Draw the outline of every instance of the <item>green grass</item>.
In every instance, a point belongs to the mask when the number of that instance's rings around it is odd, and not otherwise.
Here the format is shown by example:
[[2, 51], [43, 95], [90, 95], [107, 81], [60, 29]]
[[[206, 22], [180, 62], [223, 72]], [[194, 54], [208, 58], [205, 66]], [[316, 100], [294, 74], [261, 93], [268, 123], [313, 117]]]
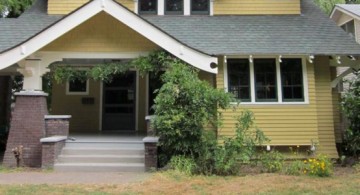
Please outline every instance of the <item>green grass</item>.
[[343, 194], [345, 195], [360, 194], [360, 173], [348, 168], [337, 168], [333, 177], [322, 178], [309, 176], [292, 176], [281, 174], [260, 174], [248, 175], [240, 177], [198, 176], [190, 176], [182, 174], [178, 172], [170, 171], [154, 173], [152, 177], [148, 178], [141, 182], [137, 182], [128, 184], [118, 184], [112, 185], [100, 184], [96, 185], [88, 184], [80, 185], [76, 184], [62, 185], [0, 185], [0, 195], [63, 195], [80, 195], [84, 194], [89, 195], [110, 195], [114, 194], [127, 195], [150, 194], [168, 194], [172, 195], [181, 194], [219, 194], [223, 195], [228, 194], [258, 194], [263, 195], [274, 194], [279, 195], [325, 194], [334, 195]]

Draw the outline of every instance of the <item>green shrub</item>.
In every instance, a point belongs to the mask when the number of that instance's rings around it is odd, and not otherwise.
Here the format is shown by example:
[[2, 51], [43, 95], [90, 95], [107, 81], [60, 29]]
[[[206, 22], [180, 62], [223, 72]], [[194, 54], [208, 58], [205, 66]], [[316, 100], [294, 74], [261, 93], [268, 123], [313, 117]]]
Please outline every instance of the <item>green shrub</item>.
[[302, 175], [307, 173], [306, 168], [307, 167], [304, 161], [296, 160], [297, 161], [293, 161], [288, 164], [285, 170], [285, 173], [289, 175], [295, 175], [297, 176]]
[[213, 133], [204, 134], [202, 141], [201, 147], [200, 154], [195, 160], [197, 164], [199, 173], [207, 175], [215, 174], [218, 175], [237, 175], [241, 170], [243, 164], [248, 164], [253, 157], [256, 153], [256, 146], [261, 144], [268, 140], [261, 130], [257, 128], [254, 124], [254, 116], [252, 112], [248, 110], [244, 110], [241, 114], [237, 119], [235, 135], [231, 137], [224, 138], [224, 142], [222, 144], [218, 144], [216, 138]]
[[161, 165], [165, 165], [173, 155], [181, 155], [199, 157], [204, 129], [207, 124], [212, 124], [216, 127], [220, 119], [219, 117], [218, 108], [227, 108], [230, 104], [232, 96], [223, 90], [215, 89], [205, 81], [201, 81], [198, 77], [198, 70], [178, 60], [174, 60], [169, 68], [162, 77], [163, 85], [160, 89], [156, 98], [154, 107], [156, 118], [154, 124], [157, 134], [160, 138], [159, 143], [162, 152], [160, 155]]
[[280, 152], [272, 150], [273, 151], [267, 152], [263, 152], [260, 156], [260, 162], [262, 167], [262, 171], [265, 172], [271, 173], [278, 172], [282, 170], [284, 161], [284, 157]]
[[170, 161], [169, 164], [171, 168], [177, 171], [184, 173], [188, 175], [190, 175], [194, 174], [197, 168], [195, 167], [197, 166], [193, 159], [194, 158], [191, 158], [183, 156], [173, 156]]
[[344, 134], [345, 151], [345, 154], [351, 155], [355, 157], [355, 158], [360, 155], [360, 74], [359, 72], [355, 74], [356, 76], [354, 80], [349, 81], [349, 88], [344, 94], [342, 100], [342, 104], [343, 112], [349, 122], [348, 127]]

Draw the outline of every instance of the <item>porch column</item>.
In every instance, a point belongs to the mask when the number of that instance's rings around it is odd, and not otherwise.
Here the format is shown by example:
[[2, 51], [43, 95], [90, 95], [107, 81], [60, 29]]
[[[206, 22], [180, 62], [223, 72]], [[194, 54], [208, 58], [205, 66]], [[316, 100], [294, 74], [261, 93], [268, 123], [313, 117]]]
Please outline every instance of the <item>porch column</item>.
[[16, 165], [16, 160], [13, 149], [18, 148], [22, 148], [20, 158], [20, 163], [22, 166], [39, 167], [41, 166], [41, 154], [42, 150], [40, 141], [45, 135], [45, 123], [44, 116], [48, 114], [46, 99], [47, 94], [42, 91], [42, 80], [41, 76], [46, 72], [46, 66], [43, 66], [40, 59], [32, 59], [19, 63], [21, 68], [17, 70], [24, 75], [23, 91], [15, 93], [16, 99], [15, 107], [11, 119], [10, 128], [3, 165], [12, 167]]

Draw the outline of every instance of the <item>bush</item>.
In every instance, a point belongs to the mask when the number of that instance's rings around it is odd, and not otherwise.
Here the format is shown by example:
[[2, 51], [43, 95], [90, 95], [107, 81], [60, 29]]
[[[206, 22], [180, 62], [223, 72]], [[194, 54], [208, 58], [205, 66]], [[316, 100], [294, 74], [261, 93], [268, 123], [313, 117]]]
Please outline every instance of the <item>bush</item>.
[[307, 172], [306, 170], [306, 166], [305, 162], [297, 160], [292, 162], [286, 167], [285, 172], [286, 174], [290, 175], [294, 175], [298, 176], [304, 174], [308, 173]]
[[349, 81], [349, 88], [343, 96], [342, 101], [342, 107], [345, 115], [349, 123], [348, 129], [345, 131], [344, 138], [346, 150], [345, 153], [347, 153], [355, 157], [359, 156], [360, 152], [360, 74], [359, 72], [354, 74], [356, 74], [355, 80]]
[[164, 84], [160, 89], [155, 101], [154, 107], [156, 118], [154, 124], [157, 134], [160, 138], [159, 145], [161, 147], [160, 162], [163, 167], [170, 159], [174, 155], [180, 155], [198, 157], [200, 153], [204, 128], [207, 124], [211, 123], [216, 127], [219, 120], [218, 108], [226, 108], [230, 105], [231, 95], [221, 90], [215, 89], [205, 81], [201, 81], [198, 77], [198, 70], [178, 60], [174, 60], [168, 70], [161, 76]]
[[173, 156], [170, 161], [169, 163], [170, 167], [171, 168], [177, 171], [184, 173], [188, 175], [193, 175], [191, 174], [195, 173], [197, 165], [196, 164], [193, 159], [188, 157], [182, 156]]
[[268, 152], [263, 152], [260, 157], [261, 167], [262, 165], [262, 171], [265, 172], [271, 173], [278, 172], [282, 170], [284, 161], [284, 157], [280, 152], [276, 151], [272, 151]]

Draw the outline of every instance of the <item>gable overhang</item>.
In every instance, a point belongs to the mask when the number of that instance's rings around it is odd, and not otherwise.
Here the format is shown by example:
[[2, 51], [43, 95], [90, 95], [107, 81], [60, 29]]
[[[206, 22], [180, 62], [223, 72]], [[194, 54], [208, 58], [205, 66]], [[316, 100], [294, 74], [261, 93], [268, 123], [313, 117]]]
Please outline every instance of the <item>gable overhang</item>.
[[193, 66], [201, 70], [212, 73], [217, 73], [217, 68], [212, 68], [211, 65], [219, 63], [217, 58], [188, 46], [142, 18], [120, 4], [112, 0], [93, 0], [68, 15], [41, 32], [18, 45], [0, 54], [0, 70], [8, 67], [24, 59], [58, 38], [81, 24], [97, 14], [101, 12], [105, 12], [146, 38], [180, 59]]
[[332, 18], [335, 22], [339, 22], [338, 21], [343, 14], [345, 14], [350, 17], [352, 18], [350, 19], [355, 19], [360, 20], [360, 16], [351, 12], [350, 11], [343, 8], [337, 5], [335, 5], [330, 15], [331, 20]]

